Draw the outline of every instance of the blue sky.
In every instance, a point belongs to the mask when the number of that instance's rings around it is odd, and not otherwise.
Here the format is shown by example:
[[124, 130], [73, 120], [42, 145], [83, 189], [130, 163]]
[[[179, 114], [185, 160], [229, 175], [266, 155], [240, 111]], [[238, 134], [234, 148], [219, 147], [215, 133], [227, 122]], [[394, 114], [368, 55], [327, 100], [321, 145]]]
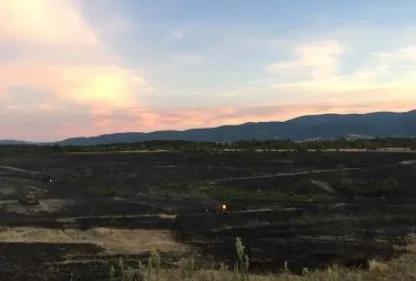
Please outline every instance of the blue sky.
[[334, 1], [223, 0], [201, 1], [179, 0], [31, 0], [3, 0], [0, 5], [0, 138], [36, 140], [54, 140], [73, 136], [128, 131], [150, 131], [162, 129], [181, 129], [258, 121], [285, 120], [299, 115], [329, 112], [365, 112], [381, 110], [402, 111], [416, 108], [416, 36], [415, 1]]

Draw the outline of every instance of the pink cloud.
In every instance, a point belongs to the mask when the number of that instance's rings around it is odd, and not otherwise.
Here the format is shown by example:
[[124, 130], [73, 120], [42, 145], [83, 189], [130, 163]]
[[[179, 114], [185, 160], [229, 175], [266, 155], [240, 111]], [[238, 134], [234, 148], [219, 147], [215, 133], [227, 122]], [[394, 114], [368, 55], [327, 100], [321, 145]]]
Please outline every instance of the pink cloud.
[[53, 111], [57, 109], [52, 105], [46, 103], [42, 103], [42, 104], [37, 105], [38, 108], [43, 111]]
[[19, 58], [13, 60], [9, 59], [0, 63], [0, 97], [5, 98], [10, 88], [17, 87], [26, 87], [50, 93], [60, 99], [73, 103], [90, 106], [91, 111], [96, 111], [98, 105], [101, 111], [105, 111], [138, 105], [140, 101], [140, 94], [150, 88], [149, 84], [140, 73], [123, 65], [115, 58], [108, 54], [105, 44], [100, 39], [97, 32], [85, 20], [80, 9], [76, 4], [80, 1], [62, 0], [35, 0], [27, 1], [5, 0], [0, 2], [0, 44], [5, 43], [17, 44], [19, 48]]
[[416, 102], [403, 101], [380, 102], [370, 104], [362, 103], [290, 104], [253, 107], [210, 107], [173, 109], [135, 108], [116, 110], [92, 114], [86, 106], [75, 106], [65, 111], [54, 111], [44, 107], [40, 104], [38, 109], [30, 113], [21, 112], [6, 113], [10, 120], [15, 117], [13, 122], [5, 122], [0, 112], [0, 127], [2, 127], [0, 138], [13, 138], [33, 140], [57, 140], [77, 136], [88, 136], [119, 132], [145, 132], [170, 129], [182, 130], [192, 128], [203, 128], [229, 124], [238, 124], [250, 122], [282, 121], [303, 115], [327, 113], [362, 113], [378, 111], [406, 111], [416, 108]]
[[168, 129], [175, 129], [180, 130], [192, 128], [212, 127], [229, 124], [239, 124], [247, 122], [255, 122], [282, 121], [302, 115], [339, 112], [340, 113], [361, 113], [377, 111], [404, 111], [416, 108], [416, 103], [411, 104], [407, 103], [391, 102], [393, 103], [376, 103], [371, 105], [367, 104], [321, 104], [315, 105], [301, 104], [274, 106], [251, 107], [243, 108], [234, 107], [210, 108], [158, 109], [135, 109], [125, 112], [113, 112], [112, 114], [91, 116], [91, 123], [87, 124], [66, 124], [60, 132], [61, 137], [65, 137], [79, 135], [95, 135], [105, 133], [123, 132], [132, 131], [148, 131]]
[[134, 76], [132, 72], [117, 66], [111, 65], [106, 65], [98, 67], [81, 65], [77, 66], [53, 65], [40, 62], [39, 63], [29, 62], [16, 62], [4, 64], [0, 67], [0, 91], [5, 91], [9, 88], [21, 86], [25, 86], [48, 91], [61, 98], [82, 104], [91, 104], [100, 103], [105, 104], [110, 107], [118, 107], [129, 106], [136, 103], [136, 93], [140, 93], [140, 88], [147, 88], [147, 83], [143, 78]]
[[[415, 48], [406, 48], [393, 52], [380, 54], [380, 59], [345, 77], [338, 75], [338, 68], [343, 63], [342, 58], [345, 47], [335, 40], [326, 40], [295, 47], [293, 60], [272, 63], [267, 70], [275, 76], [275, 92], [267, 88], [270, 94], [282, 93], [289, 95], [302, 93], [309, 94], [316, 104], [302, 104], [276, 105], [276, 99], [269, 102], [273, 105], [255, 107], [233, 106], [168, 109], [142, 107], [147, 103], [142, 101], [143, 95], [152, 91], [152, 86], [144, 72], [129, 68], [109, 53], [96, 28], [92, 27], [83, 17], [79, 0], [0, 0], [0, 43], [18, 45], [18, 59], [6, 59], [0, 62], [0, 138], [9, 138], [43, 140], [55, 140], [75, 136], [130, 131], [151, 131], [165, 129], [185, 129], [260, 121], [284, 120], [301, 115], [331, 112], [366, 112], [382, 110], [406, 110], [415, 108], [416, 98], [415, 70], [397, 75], [389, 82], [377, 81], [381, 74], [386, 74], [391, 67], [406, 61], [415, 61]], [[48, 93], [48, 98], [25, 103], [15, 97], [20, 93], [12, 93], [11, 88], [24, 87]], [[260, 91], [243, 89], [243, 80], [241, 88], [222, 92], [217, 95], [218, 101], [232, 100], [247, 102], [247, 96]], [[191, 53], [180, 53], [172, 58], [187, 64], [198, 64], [203, 62], [202, 58]], [[281, 78], [289, 73], [291, 79], [299, 73], [308, 78], [290, 83]], [[174, 31], [171, 37], [181, 39], [185, 33]], [[200, 104], [204, 102], [199, 94], [195, 100]], [[204, 95], [211, 96], [203, 89]], [[176, 89], [168, 89], [172, 94]], [[354, 102], [353, 95], [359, 97]], [[261, 99], [265, 104], [269, 100]], [[391, 101], [391, 96], [397, 100]]]

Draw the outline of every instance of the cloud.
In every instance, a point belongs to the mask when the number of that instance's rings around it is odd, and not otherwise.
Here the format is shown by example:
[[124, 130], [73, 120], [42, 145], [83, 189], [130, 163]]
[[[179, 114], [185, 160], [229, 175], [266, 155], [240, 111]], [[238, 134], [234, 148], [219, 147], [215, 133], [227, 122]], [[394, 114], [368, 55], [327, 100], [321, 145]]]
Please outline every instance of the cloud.
[[15, 40], [30, 43], [49, 44], [94, 45], [100, 43], [95, 33], [91, 30], [83, 19], [80, 10], [74, 8], [71, 1], [67, 0], [34, 0], [30, 1], [12, 0], [2, 0], [0, 3], [0, 37], [2, 42], [10, 42]]
[[[0, 128], [3, 128], [1, 137], [19, 139], [44, 141], [59, 140], [75, 136], [87, 136], [118, 132], [135, 131], [147, 132], [157, 130], [171, 129], [182, 130], [190, 128], [213, 127], [229, 124], [238, 124], [250, 122], [283, 121], [300, 115], [326, 113], [361, 113], [377, 111], [389, 111], [393, 108], [397, 111], [404, 111], [411, 110], [416, 106], [416, 102], [410, 103], [406, 100], [374, 101], [370, 103], [356, 101], [342, 102], [330, 101], [323, 103], [305, 102], [263, 106], [226, 106], [167, 108], [146, 107], [112, 108], [105, 107], [102, 111], [98, 105], [93, 113], [90, 107], [74, 103], [69, 103], [54, 96], [43, 95], [39, 93], [36, 97], [40, 102], [29, 108], [24, 108], [4, 105], [0, 112]], [[64, 101], [65, 106], [61, 106]]]
[[[49, 139], [60, 139], [71, 136], [82, 136], [97, 135], [105, 133], [135, 131], [150, 132], [148, 131], [171, 129], [182, 130], [190, 128], [213, 127], [229, 124], [239, 124], [249, 122], [284, 121], [301, 115], [325, 113], [364, 113], [376, 111], [390, 111], [393, 106], [396, 111], [405, 111], [413, 109], [416, 103], [410, 104], [404, 101], [392, 101], [386, 102], [375, 102], [371, 104], [365, 103], [348, 103], [294, 104], [248, 107], [237, 107], [233, 106], [215, 107], [183, 108], [135, 108], [120, 110], [115, 110], [101, 114], [91, 115], [81, 115], [83, 118], [76, 118], [69, 122], [62, 122], [62, 126], [52, 133], [44, 134]], [[40, 134], [35, 134], [30, 137], [33, 139], [39, 139]]]
[[[85, 1], [81, 0], [1, 0], [0, 8], [0, 138], [52, 140], [81, 135], [92, 135], [124, 131], [150, 131], [162, 129], [182, 129], [257, 121], [283, 120], [300, 115], [330, 112], [364, 112], [382, 110], [408, 110], [416, 105], [416, 40], [408, 34], [415, 34], [414, 29], [392, 29], [386, 32], [383, 27], [351, 27], [339, 32], [338, 26], [324, 32], [309, 29], [302, 31], [289, 30], [278, 35], [265, 25], [199, 24], [169, 28], [177, 23], [166, 22], [156, 25], [146, 24], [135, 18], [129, 20], [116, 14], [112, 0]], [[131, 66], [141, 65], [143, 60], [147, 68], [140, 70]], [[123, 49], [124, 60], [113, 55]], [[165, 47], [157, 46], [163, 37]], [[141, 36], [129, 36], [128, 31]]]
[[37, 104], [37, 108], [38, 108], [43, 111], [55, 111], [56, 109], [53, 105], [46, 103], [42, 103], [38, 105]]
[[[325, 97], [335, 99], [343, 99], [347, 101], [357, 96], [361, 100], [385, 100], [393, 97], [403, 100], [416, 101], [416, 82], [414, 78], [416, 74], [416, 44], [405, 45], [386, 51], [381, 49], [368, 53], [354, 52], [354, 46], [349, 46], [348, 50], [352, 56], [356, 55], [364, 59], [360, 62], [345, 53], [346, 48], [339, 42], [332, 40], [325, 40], [295, 47], [294, 53], [296, 57], [292, 61], [276, 62], [267, 66], [267, 71], [276, 79], [272, 86], [276, 91], [294, 94], [303, 93], [316, 99]], [[354, 67], [347, 67], [353, 60]], [[286, 77], [296, 77], [291, 80]]]
[[160, 44], [160, 46], [164, 47], [164, 46], [175, 41], [183, 40], [186, 36], [192, 29], [192, 27], [190, 26], [180, 26], [182, 27], [178, 27], [170, 28], [167, 33], [162, 40]]
[[[39, 99], [40, 103], [38, 104], [32, 102], [28, 104], [17, 103], [15, 107], [10, 107], [0, 106], [0, 120], [1, 138], [8, 139], [39, 140], [50, 140], [59, 139], [67, 135], [62, 130], [68, 123], [77, 124], [79, 133], [88, 133], [83, 129], [89, 129], [89, 125], [94, 117], [89, 111], [89, 107], [59, 100], [53, 96], [43, 95], [36, 92], [35, 97]], [[48, 105], [42, 104], [45, 100], [50, 100]], [[15, 97], [15, 102], [19, 102], [19, 97]]]
[[37, 0], [27, 1], [5, 0], [0, 2], [0, 44], [13, 44], [18, 46], [20, 51], [17, 58], [6, 60], [0, 64], [0, 96], [6, 96], [10, 88], [22, 86], [49, 92], [63, 100], [89, 106], [93, 112], [98, 106], [101, 110], [115, 108], [129, 107], [140, 102], [138, 95], [150, 87], [147, 81], [134, 70], [128, 68], [108, 53], [106, 44], [100, 40], [97, 32], [85, 20], [79, 7], [75, 5], [78, 1], [62, 0]]
[[67, 99], [74, 102], [94, 106], [94, 103], [104, 103], [110, 106], [118, 107], [129, 106], [135, 103], [135, 92], [141, 87], [146, 87], [146, 82], [143, 78], [134, 76], [134, 74], [127, 70], [113, 65], [95, 66], [81, 65], [77, 66], [63, 65], [50, 65], [43, 62], [34, 63], [30, 62], [14, 62], [0, 67], [0, 87], [4, 90], [22, 85], [29, 86], [33, 88], [47, 90], [63, 99]]
[[289, 73], [291, 76], [296, 75], [299, 71], [307, 72], [309, 77], [315, 80], [332, 78], [336, 73], [339, 62], [338, 56], [342, 54], [344, 50], [343, 46], [339, 42], [328, 40], [324, 41], [321, 41], [299, 46], [295, 48], [293, 52], [296, 57], [294, 60], [283, 62], [277, 62], [268, 66], [268, 71], [273, 74]]
[[20, 110], [21, 108], [21, 106], [20, 105], [10, 104], [4, 104], [3, 107], [5, 110], [12, 111]]
[[172, 30], [171, 36], [176, 39], [182, 39], [185, 35], [186, 29], [182, 28], [180, 29], [176, 29]]

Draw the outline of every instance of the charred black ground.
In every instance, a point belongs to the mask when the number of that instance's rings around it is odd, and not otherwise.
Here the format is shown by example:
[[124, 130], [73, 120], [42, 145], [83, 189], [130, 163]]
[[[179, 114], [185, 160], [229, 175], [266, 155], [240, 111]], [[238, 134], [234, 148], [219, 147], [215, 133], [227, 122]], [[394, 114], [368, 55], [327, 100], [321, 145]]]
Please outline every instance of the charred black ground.
[[[199, 265], [217, 265], [221, 262], [233, 264], [235, 260], [234, 240], [240, 236], [249, 250], [252, 272], [278, 272], [286, 261], [292, 271], [301, 271], [304, 267], [321, 268], [336, 262], [352, 267], [365, 266], [368, 260], [375, 257], [390, 259], [403, 253], [396, 248], [404, 245], [416, 226], [415, 211], [416, 154], [409, 152], [250, 152], [246, 151], [230, 152], [216, 152], [79, 153], [25, 154], [2, 156], [0, 160], [0, 215], [2, 220], [0, 273], [8, 280], [108, 280], [109, 267], [122, 256], [128, 262], [146, 261], [148, 250], [145, 246], [134, 249], [128, 244], [141, 239], [156, 249], [161, 242], [170, 239], [169, 246], [161, 245], [163, 266], [172, 267], [182, 257], [194, 254]], [[31, 206], [17, 202], [21, 193], [36, 192], [40, 204]], [[204, 213], [205, 208], [211, 208], [220, 202], [227, 202], [228, 213]], [[96, 241], [106, 241], [111, 238], [119, 241], [105, 246]], [[38, 233], [50, 233], [50, 241], [43, 235]], [[183, 218], [181, 223], [174, 224], [178, 217]], [[127, 239], [124, 247], [120, 237]], [[177, 251], [179, 243], [185, 250]]]

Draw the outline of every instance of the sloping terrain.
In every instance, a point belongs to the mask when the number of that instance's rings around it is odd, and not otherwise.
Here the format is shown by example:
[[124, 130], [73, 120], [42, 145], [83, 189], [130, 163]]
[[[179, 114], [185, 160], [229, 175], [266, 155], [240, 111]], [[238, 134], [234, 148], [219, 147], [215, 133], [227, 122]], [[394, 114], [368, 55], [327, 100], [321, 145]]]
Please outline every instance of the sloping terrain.
[[[128, 143], [157, 140], [213, 141], [227, 141], [250, 140], [254, 139], [261, 140], [288, 139], [294, 140], [317, 139], [328, 139], [347, 138], [352, 136], [371, 137], [416, 137], [416, 110], [401, 113], [393, 112], [379, 112], [363, 114], [328, 114], [304, 116], [299, 117], [283, 122], [253, 122], [237, 125], [228, 125], [211, 128], [192, 129], [181, 131], [157, 131], [148, 133], [134, 132], [116, 133], [90, 137], [76, 137], [56, 142], [59, 144], [68, 145], [91, 145], [115, 143]], [[2, 143], [19, 143], [19, 141], [9, 140]]]

